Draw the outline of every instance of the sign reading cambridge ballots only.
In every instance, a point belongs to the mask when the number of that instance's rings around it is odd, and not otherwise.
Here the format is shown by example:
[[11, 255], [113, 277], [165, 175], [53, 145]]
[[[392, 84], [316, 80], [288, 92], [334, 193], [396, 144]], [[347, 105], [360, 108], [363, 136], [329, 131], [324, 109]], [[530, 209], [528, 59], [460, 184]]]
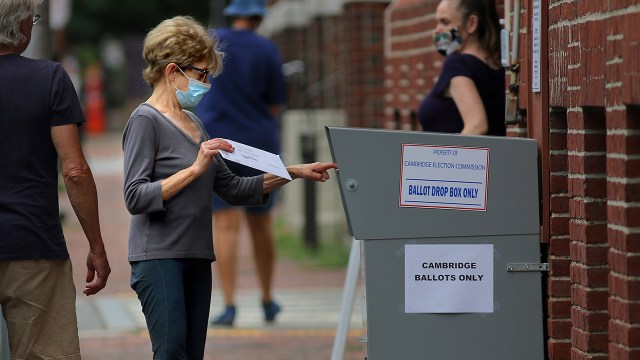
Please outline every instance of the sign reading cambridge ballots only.
[[400, 202], [400, 207], [416, 207], [486, 211], [489, 152], [489, 148], [478, 148], [455, 146], [439, 146], [412, 144], [402, 144], [402, 156]]
[[405, 244], [405, 313], [492, 313], [494, 308], [493, 302], [493, 244]]

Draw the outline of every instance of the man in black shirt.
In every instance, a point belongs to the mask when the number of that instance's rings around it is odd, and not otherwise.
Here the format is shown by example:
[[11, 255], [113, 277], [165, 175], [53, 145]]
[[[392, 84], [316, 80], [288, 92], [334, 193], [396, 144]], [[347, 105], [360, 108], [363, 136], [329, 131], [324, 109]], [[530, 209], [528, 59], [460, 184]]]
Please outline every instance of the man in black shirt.
[[83, 292], [87, 295], [95, 294], [105, 287], [110, 270], [99, 225], [96, 187], [92, 175], [81, 148], [78, 127], [84, 120], [78, 97], [68, 76], [60, 64], [45, 60], [28, 59], [20, 55], [30, 43], [32, 29], [40, 17], [36, 10], [40, 0], [1, 0], [0, 6], [0, 108], [0, 303], [7, 322], [10, 350], [13, 358], [80, 359], [80, 355], [75, 306], [75, 292], [70, 261], [59, 217], [58, 190], [58, 157], [69, 198], [89, 242], [87, 283]]

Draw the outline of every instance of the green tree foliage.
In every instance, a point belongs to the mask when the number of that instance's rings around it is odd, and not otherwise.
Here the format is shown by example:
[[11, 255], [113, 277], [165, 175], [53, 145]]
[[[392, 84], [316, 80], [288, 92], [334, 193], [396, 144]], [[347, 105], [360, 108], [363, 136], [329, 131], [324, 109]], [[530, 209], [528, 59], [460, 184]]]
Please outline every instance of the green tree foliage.
[[67, 37], [68, 41], [75, 44], [87, 43], [94, 43], [106, 35], [118, 37], [134, 34], [145, 34], [164, 19], [179, 15], [190, 15], [207, 26], [209, 18], [209, 0], [73, 0], [72, 16], [67, 27]]

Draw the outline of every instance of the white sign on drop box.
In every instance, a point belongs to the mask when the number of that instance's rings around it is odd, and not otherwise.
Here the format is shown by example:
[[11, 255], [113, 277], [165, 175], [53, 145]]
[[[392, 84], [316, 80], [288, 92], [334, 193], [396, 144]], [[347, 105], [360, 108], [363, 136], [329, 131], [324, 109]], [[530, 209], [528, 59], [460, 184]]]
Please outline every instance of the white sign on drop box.
[[454, 146], [441, 146], [410, 144], [402, 144], [401, 182], [399, 207], [416, 207], [446, 209], [486, 211], [489, 159], [489, 149]]
[[494, 308], [493, 302], [493, 244], [405, 244], [405, 313], [492, 313]]

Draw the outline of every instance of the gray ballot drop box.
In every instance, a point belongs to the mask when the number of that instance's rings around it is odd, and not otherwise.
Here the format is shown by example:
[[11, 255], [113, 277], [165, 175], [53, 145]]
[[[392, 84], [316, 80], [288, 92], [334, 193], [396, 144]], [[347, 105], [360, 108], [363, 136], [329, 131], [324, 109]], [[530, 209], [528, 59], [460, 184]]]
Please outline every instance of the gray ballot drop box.
[[[338, 164], [337, 178], [350, 231], [354, 238], [360, 240], [363, 266], [366, 352], [368, 360], [428, 359], [441, 360], [537, 360], [544, 359], [542, 277], [547, 264], [541, 263], [537, 160], [537, 143], [531, 139], [459, 135], [349, 128], [326, 127], [327, 134], [334, 162]], [[461, 277], [465, 270], [453, 268], [450, 282], [442, 275], [446, 270], [428, 268], [448, 263], [474, 264], [475, 255], [467, 251], [477, 245], [490, 246], [477, 263], [485, 266], [480, 282], [471, 283], [471, 277]], [[436, 295], [443, 296], [444, 301], [432, 301]], [[412, 272], [405, 269], [416, 266], [422, 269]], [[431, 257], [442, 253], [441, 262]], [[415, 284], [420, 291], [408, 290]], [[450, 305], [464, 310], [450, 310]]]

